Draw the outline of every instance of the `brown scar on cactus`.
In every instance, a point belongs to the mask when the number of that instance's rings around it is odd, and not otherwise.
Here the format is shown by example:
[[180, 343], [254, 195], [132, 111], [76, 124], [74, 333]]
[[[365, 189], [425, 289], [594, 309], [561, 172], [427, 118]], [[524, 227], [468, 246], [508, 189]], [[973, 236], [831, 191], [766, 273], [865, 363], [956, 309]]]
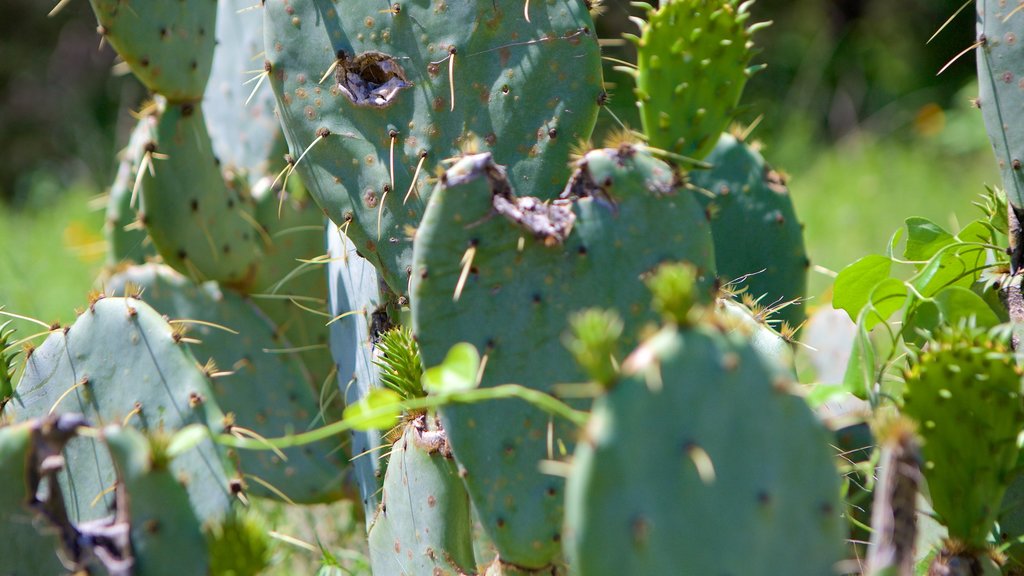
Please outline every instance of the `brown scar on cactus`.
[[335, 80], [338, 88], [354, 105], [381, 108], [388, 107], [395, 99], [401, 90], [413, 86], [408, 80], [404, 70], [395, 58], [385, 53], [374, 51], [363, 52], [351, 58], [345, 50], [338, 50], [336, 59], [321, 79], [321, 83], [334, 72]]

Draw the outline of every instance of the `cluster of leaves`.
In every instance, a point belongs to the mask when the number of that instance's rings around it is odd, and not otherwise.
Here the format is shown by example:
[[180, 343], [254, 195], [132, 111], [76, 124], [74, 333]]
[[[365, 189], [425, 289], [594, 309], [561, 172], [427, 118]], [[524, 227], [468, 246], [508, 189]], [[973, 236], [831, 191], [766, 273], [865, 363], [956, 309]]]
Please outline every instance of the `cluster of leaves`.
[[[998, 190], [990, 190], [981, 202], [977, 203], [985, 215], [953, 233], [924, 218], [912, 217], [892, 235], [885, 254], [864, 256], [841, 271], [834, 283], [833, 306], [846, 311], [857, 324], [857, 330], [842, 389], [830, 392], [848, 392], [877, 406], [884, 398], [900, 398], [902, 391], [901, 371], [908, 351], [918, 350], [941, 325], [953, 325], [969, 319], [980, 327], [991, 327], [1007, 320], [1005, 308], [999, 300], [999, 288], [1009, 277], [1009, 258], [1002, 247], [1006, 245], [1006, 201]], [[906, 239], [901, 253], [897, 256], [897, 249], [905, 235]]]

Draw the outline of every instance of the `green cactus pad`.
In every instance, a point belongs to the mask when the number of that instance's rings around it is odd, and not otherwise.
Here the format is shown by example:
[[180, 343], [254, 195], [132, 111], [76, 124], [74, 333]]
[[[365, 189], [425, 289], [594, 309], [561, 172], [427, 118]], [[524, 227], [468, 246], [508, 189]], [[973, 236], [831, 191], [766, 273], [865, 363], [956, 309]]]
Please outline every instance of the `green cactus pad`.
[[[330, 258], [327, 269], [328, 277], [329, 313], [338, 320], [330, 324], [330, 343], [331, 355], [338, 369], [337, 380], [346, 405], [354, 405], [367, 396], [371, 389], [379, 386], [379, 370], [374, 361], [376, 349], [375, 342], [390, 322], [384, 308], [389, 293], [372, 264], [357, 254], [355, 247], [346, 239], [334, 224], [327, 225], [326, 241]], [[378, 449], [384, 444], [379, 430], [365, 430], [351, 433], [354, 476], [367, 519], [373, 517], [379, 505], [384, 472], [380, 464]]]
[[[53, 332], [29, 357], [13, 399], [4, 411], [20, 421], [53, 413], [78, 412], [96, 424], [127, 423], [144, 430], [161, 430], [170, 433], [194, 422], [209, 427], [214, 435], [223, 432], [223, 414], [216, 405], [211, 387], [192, 354], [179, 341], [179, 333], [146, 303], [130, 298], [103, 298], [90, 304], [71, 327]], [[61, 479], [72, 521], [80, 522], [106, 515], [114, 500], [108, 489], [114, 484], [114, 469], [105, 447], [92, 439], [77, 438], [64, 450], [69, 474]], [[202, 520], [220, 516], [232, 500], [221, 455], [211, 439], [204, 440], [199, 446], [171, 463], [175, 475], [187, 478], [192, 506]]]
[[802, 399], [786, 392], [783, 380], [773, 377], [746, 340], [707, 325], [688, 330], [664, 329], [639, 347], [622, 365], [626, 379], [595, 403], [590, 422], [576, 450], [566, 492], [566, 538], [574, 575], [587, 576], [638, 574], [777, 574], [818, 576], [833, 573], [833, 565], [843, 558], [844, 527], [837, 472], [828, 435]]
[[31, 480], [39, 477], [40, 472], [32, 469], [38, 461], [40, 421], [32, 421], [9, 426], [0, 426], [0, 483], [3, 487], [0, 493], [0, 573], [4, 576], [35, 576], [41, 574], [53, 575], [66, 573], [58, 552], [64, 544], [60, 535], [48, 527], [44, 528], [30, 504], [37, 488]]
[[[416, 240], [412, 297], [413, 323], [426, 367], [440, 364], [453, 344], [464, 341], [473, 344], [487, 359], [481, 387], [514, 382], [548, 392], [558, 383], [585, 381], [585, 376], [559, 341], [569, 329], [569, 314], [589, 307], [618, 308], [629, 334], [656, 317], [649, 307], [649, 293], [640, 277], [666, 261], [689, 261], [701, 274], [697, 299], [708, 303], [714, 268], [709, 226], [692, 195], [676, 186], [671, 168], [637, 147], [625, 146], [617, 150], [593, 150], [582, 159], [562, 198], [547, 205], [529, 197], [515, 197], [501, 167], [487, 154], [465, 157], [449, 169], [434, 192]], [[551, 564], [560, 552], [563, 479], [539, 473], [538, 462], [560, 456], [549, 452], [549, 417], [523, 402], [509, 401], [445, 407], [442, 412], [444, 424], [474, 503], [503, 560], [529, 569]], [[576, 432], [560, 421], [554, 421], [552, 447], [571, 446]]]
[[249, 0], [218, 0], [216, 30], [217, 46], [213, 57], [212, 68], [203, 98], [203, 106], [213, 151], [223, 169], [245, 173], [251, 185], [282, 163], [281, 154], [275, 155], [278, 140], [282, 138], [279, 124], [274, 114], [274, 96], [267, 80], [257, 80], [263, 71], [263, 20], [261, 11], [252, 8], [254, 3]]
[[469, 498], [460, 479], [443, 431], [436, 424], [428, 425], [429, 417], [419, 416], [406, 425], [403, 435], [393, 444], [383, 488], [382, 504], [369, 527], [370, 556], [374, 574], [457, 576], [475, 573]]
[[1017, 3], [1000, 0], [977, 0], [977, 33], [983, 44], [976, 50], [979, 85], [979, 105], [1000, 169], [1007, 199], [1021, 220], [1024, 210], [1024, 126], [1012, 120], [1024, 104], [1024, 60], [1021, 56], [1022, 50], [1021, 40], [1024, 36], [1024, 13], [1016, 12]]
[[[107, 264], [113, 266], [125, 263], [141, 263], [157, 253], [148, 239], [145, 230], [139, 228], [136, 207], [131, 205], [140, 163], [144, 157], [146, 144], [152, 140], [156, 121], [155, 116], [147, 114], [142, 117], [132, 132], [127, 147], [122, 151], [117, 173], [109, 194], [104, 231], [108, 245]], [[141, 198], [135, 198], [136, 206], [141, 202]]]
[[[142, 290], [142, 299], [159, 312], [171, 318], [209, 323], [232, 330], [236, 333], [204, 324], [189, 324], [187, 336], [200, 341], [189, 345], [192, 354], [202, 362], [212, 358], [219, 371], [230, 372], [213, 379], [212, 388], [217, 403], [224, 412], [233, 414], [234, 424], [267, 437], [276, 437], [322, 425], [320, 406], [307, 372], [297, 354], [283, 352], [293, 346], [277, 334], [277, 328], [249, 302], [229, 291], [222, 291], [212, 283], [197, 285], [165, 266], [151, 264], [127, 269], [109, 280], [107, 290], [122, 294], [127, 286]], [[334, 500], [341, 496], [345, 457], [335, 439], [283, 451], [287, 462], [271, 451], [239, 451], [240, 469], [248, 476], [247, 483], [252, 495], [276, 498], [276, 493], [258, 481], [266, 482], [295, 502], [309, 503]]]
[[[311, 383], [317, 396], [336, 396], [334, 382], [326, 382], [334, 367], [327, 349], [329, 330], [326, 325], [327, 286], [324, 280], [324, 264], [309, 263], [325, 254], [324, 239], [324, 226], [326, 219], [315, 204], [307, 198], [298, 201], [293, 195], [286, 196], [283, 202], [270, 186], [269, 178], [264, 178], [253, 188], [254, 215], [261, 228], [262, 254], [253, 283], [252, 301], [281, 329], [283, 337], [295, 347], [302, 350], [299, 354], [310, 373]], [[340, 417], [341, 401], [333, 401], [328, 405], [331, 418]]]
[[187, 0], [176, 2], [134, 2], [130, 0], [89, 0], [99, 23], [99, 31], [147, 88], [166, 97], [169, 102], [196, 102], [202, 97], [210, 71], [214, 52], [217, 3], [210, 0]]
[[[709, 170], [696, 170], [689, 173], [692, 184], [711, 193], [713, 198], [697, 193], [698, 198], [710, 216], [718, 273], [724, 282], [737, 281], [731, 289], [738, 290], [744, 288], [765, 307], [806, 296], [809, 262], [804, 243], [802, 224], [797, 220], [793, 204], [783, 176], [770, 168], [756, 150], [733, 136], [724, 133], [706, 160], [714, 166]], [[805, 313], [803, 305], [788, 305], [772, 315], [772, 319], [782, 320], [795, 327], [803, 322]]]
[[133, 560], [132, 573], [138, 576], [167, 576], [183, 574], [206, 574], [208, 566], [207, 551], [200, 520], [192, 510], [188, 490], [167, 466], [167, 456], [156, 453], [166, 449], [167, 435], [159, 432], [149, 437], [133, 429], [113, 425], [103, 428], [103, 439], [108, 447], [127, 498], [126, 510], [120, 512], [128, 516]]
[[260, 254], [257, 230], [246, 199], [235, 189], [230, 188], [225, 184], [212, 151], [202, 112], [198, 106], [187, 104], [178, 106], [167, 106], [159, 118], [150, 147], [154, 148], [153, 173], [146, 172], [143, 177], [142, 192], [144, 211], [141, 215], [155, 246], [167, 264], [197, 281], [215, 280], [243, 290], [251, 284], [255, 266]]
[[679, 154], [699, 159], [707, 155], [715, 145], [719, 135], [733, 119], [747, 79], [759, 68], [748, 66], [754, 53], [751, 37], [753, 31], [766, 24], [745, 27], [750, 14], [747, 10], [752, 3], [738, 0], [663, 0], [657, 10], [650, 6], [640, 38], [627, 34], [637, 45], [636, 93], [643, 129], [650, 145]]
[[[362, 255], [378, 266], [394, 292], [405, 293], [412, 250], [409, 236], [418, 225], [430, 190], [425, 181], [438, 163], [475, 143], [510, 165], [510, 179], [520, 192], [546, 198], [556, 195], [568, 173], [569, 146], [590, 136], [603, 92], [597, 37], [584, 3], [566, 0], [530, 4], [530, 23], [523, 16], [523, 2], [510, 0], [479, 2], [399, 2], [391, 12], [383, 1], [353, 1], [341, 6], [326, 0], [271, 0], [266, 3], [265, 42], [273, 86], [292, 156], [298, 158], [317, 140], [296, 166], [305, 183], [336, 224], [352, 223], [347, 232]], [[405, 200], [419, 165], [418, 190]]]
[[1008, 342], [1002, 336], [974, 328], [944, 328], [937, 334], [907, 371], [903, 412], [918, 422], [918, 430], [923, 442], [924, 474], [934, 510], [948, 530], [950, 537], [973, 549], [983, 549], [988, 535], [996, 519], [1004, 493], [1011, 481], [1018, 454], [1017, 438], [1024, 423], [1024, 411], [1021, 400], [1021, 369], [1017, 366]]

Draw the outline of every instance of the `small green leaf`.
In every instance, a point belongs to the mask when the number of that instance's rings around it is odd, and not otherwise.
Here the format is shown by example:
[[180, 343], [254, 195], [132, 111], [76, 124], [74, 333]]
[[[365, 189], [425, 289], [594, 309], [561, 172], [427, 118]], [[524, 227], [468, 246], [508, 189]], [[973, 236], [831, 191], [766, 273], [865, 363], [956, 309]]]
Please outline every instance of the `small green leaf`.
[[[352, 427], [356, 430], [381, 429], [389, 429], [396, 424], [402, 411], [402, 400], [399, 394], [392, 390], [381, 388], [374, 388], [359, 402], [346, 407], [343, 413], [343, 420], [353, 420]], [[375, 413], [379, 410], [382, 412], [371, 417], [370, 413]]]
[[935, 297], [936, 304], [943, 315], [945, 323], [955, 325], [959, 320], [973, 317], [976, 326], [987, 328], [993, 327], [999, 324], [1000, 320], [984, 300], [980, 296], [968, 289], [958, 286], [953, 286], [940, 291]]
[[812, 389], [810, 393], [805, 396], [805, 400], [812, 409], [818, 408], [834, 398], [847, 395], [848, 391], [846, 387], [833, 384], [818, 384]]
[[987, 244], [995, 244], [995, 239], [993, 238], [994, 230], [986, 221], [976, 220], [963, 227], [956, 237], [961, 242], [969, 242]]
[[934, 332], [942, 322], [942, 314], [937, 305], [934, 301], [922, 301], [905, 320], [906, 324], [903, 331], [904, 341], [920, 348], [927, 342], [929, 334]]
[[911, 217], [905, 220], [908, 233], [907, 242], [904, 251], [904, 258], [913, 261], [927, 261], [942, 247], [955, 242], [955, 237], [941, 227], [927, 219], [919, 217]]
[[879, 323], [887, 320], [895, 312], [902, 308], [907, 298], [907, 288], [903, 282], [895, 278], [886, 278], [871, 291], [870, 304], [865, 310], [864, 325], [865, 330], [870, 330]]
[[874, 384], [875, 368], [874, 352], [868, 331], [864, 327], [863, 316], [858, 323], [854, 342], [844, 378], [843, 384], [846, 391], [861, 399], [867, 399], [870, 395]]
[[851, 319], [857, 319], [861, 311], [869, 301], [873, 289], [885, 279], [889, 278], [892, 264], [892, 259], [879, 255], [870, 255], [860, 259], [843, 269], [838, 275], [834, 284], [833, 308], [845, 310], [849, 314]]
[[209, 437], [209, 429], [200, 424], [190, 424], [176, 432], [171, 438], [166, 451], [167, 455], [172, 459], [184, 453], [200, 444], [205, 439]]
[[468, 343], [463, 342], [454, 345], [447, 354], [442, 364], [426, 370], [422, 377], [424, 390], [432, 394], [438, 394], [469, 390], [478, 386], [477, 375], [480, 363], [480, 355], [474, 346]]
[[921, 295], [927, 298], [932, 296], [948, 286], [958, 286], [969, 287], [980, 276], [981, 268], [984, 264], [986, 250], [982, 247], [970, 245], [950, 245], [935, 254], [929, 262], [911, 279], [911, 283]]

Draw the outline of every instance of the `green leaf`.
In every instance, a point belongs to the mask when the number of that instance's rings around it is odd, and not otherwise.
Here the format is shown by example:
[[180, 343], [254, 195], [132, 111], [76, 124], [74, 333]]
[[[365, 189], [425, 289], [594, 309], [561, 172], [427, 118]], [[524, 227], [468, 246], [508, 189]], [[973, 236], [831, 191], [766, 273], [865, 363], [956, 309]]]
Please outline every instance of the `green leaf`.
[[892, 264], [892, 259], [879, 255], [870, 255], [856, 261], [842, 270], [836, 278], [833, 289], [833, 308], [845, 310], [849, 314], [850, 318], [856, 320], [859, 316], [861, 311], [869, 301], [872, 292], [876, 286], [889, 277]]
[[875, 360], [873, 346], [868, 332], [864, 327], [863, 316], [857, 324], [857, 329], [850, 357], [844, 377], [843, 383], [844, 389], [857, 397], [865, 400], [869, 397], [874, 384], [875, 366]]
[[827, 402], [839, 396], [846, 396], [849, 392], [846, 387], [833, 384], [817, 384], [804, 398], [808, 405], [813, 409], [815, 409], [823, 405]]
[[987, 328], [993, 327], [999, 324], [1000, 320], [983, 299], [971, 290], [958, 286], [953, 286], [940, 291], [935, 297], [936, 303], [944, 318], [945, 324], [955, 324], [961, 320], [974, 317], [976, 326]]
[[919, 348], [927, 342], [928, 338], [927, 334], [933, 333], [942, 322], [942, 314], [937, 304], [933, 301], [922, 301], [905, 320], [906, 324], [903, 331], [903, 338], [906, 343], [915, 345]]
[[[399, 394], [392, 390], [381, 388], [375, 388], [370, 390], [366, 397], [357, 403], [347, 406], [343, 413], [343, 420], [354, 420], [352, 427], [356, 430], [381, 429], [389, 429], [396, 424], [402, 411], [402, 400]], [[373, 416], [369, 415], [378, 411], [383, 411]]]
[[438, 394], [469, 390], [477, 387], [478, 383], [477, 376], [480, 363], [480, 355], [474, 346], [468, 343], [463, 342], [454, 345], [447, 354], [443, 363], [425, 371], [422, 378], [424, 390], [432, 394]]
[[955, 237], [941, 227], [927, 219], [919, 217], [911, 217], [905, 220], [908, 233], [907, 242], [904, 251], [904, 259], [914, 261], [927, 261], [942, 247], [955, 242]]
[[865, 309], [864, 324], [865, 330], [869, 330], [879, 323], [887, 320], [894, 313], [902, 308], [907, 298], [907, 288], [903, 282], [894, 278], [887, 278], [880, 283], [871, 291], [869, 307]]
[[209, 430], [206, 426], [195, 423], [186, 426], [175, 433], [172, 437], [167, 448], [167, 455], [172, 459], [197, 446], [205, 439], [209, 437]]
[[911, 280], [911, 283], [923, 297], [931, 297], [948, 286], [958, 286], [969, 287], [980, 275], [980, 268], [985, 262], [985, 249], [979, 246], [967, 245], [951, 245], [939, 251]]
[[994, 244], [993, 230], [988, 223], [980, 220], [976, 220], [963, 227], [956, 237], [961, 242], [967, 242], [987, 244]]

